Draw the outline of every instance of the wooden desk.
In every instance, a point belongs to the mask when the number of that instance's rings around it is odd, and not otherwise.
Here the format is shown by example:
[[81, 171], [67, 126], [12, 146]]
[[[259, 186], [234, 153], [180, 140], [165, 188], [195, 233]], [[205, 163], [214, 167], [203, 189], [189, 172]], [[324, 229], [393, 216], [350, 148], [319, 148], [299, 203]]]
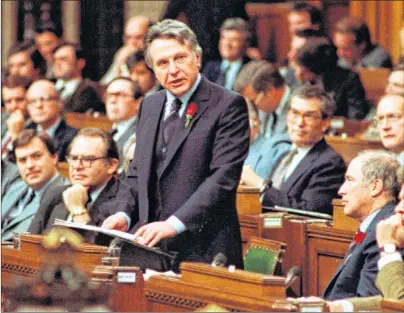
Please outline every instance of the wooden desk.
[[54, 254], [48, 258], [48, 251], [41, 245], [43, 236], [39, 235], [30, 235], [20, 234], [20, 245], [19, 249], [9, 246], [2, 245], [2, 258], [1, 263], [2, 271], [1, 276], [2, 280], [1, 285], [12, 283], [16, 276], [25, 279], [30, 279], [38, 273], [45, 263], [60, 262], [68, 262], [78, 268], [83, 272], [90, 275], [95, 267], [102, 264], [102, 258], [108, 255], [108, 248], [89, 244], [80, 244], [75, 251], [65, 244], [61, 245], [60, 252], [56, 258]]
[[343, 138], [339, 136], [324, 136], [327, 142], [335, 151], [341, 155], [344, 160], [346, 164], [349, 164], [352, 159], [357, 156], [358, 152], [365, 150], [385, 150], [381, 142], [379, 141], [370, 141], [358, 138], [346, 137], [348, 138]]
[[272, 304], [278, 299], [285, 299], [285, 290], [283, 277], [265, 275], [237, 270], [234, 272], [229, 272], [227, 268], [214, 268], [207, 264], [183, 262], [181, 266], [182, 278], [177, 278], [158, 276], [151, 277], [145, 284], [145, 293], [148, 312], [175, 312], [192, 311], [205, 306], [210, 303], [216, 304], [228, 310], [235, 311], [271, 311]]
[[383, 299], [381, 305], [381, 311], [384, 312], [404, 312], [404, 301], [402, 300]]
[[236, 204], [238, 215], [249, 214], [258, 214], [262, 212], [260, 200], [260, 195], [259, 188], [239, 185], [237, 192]]
[[318, 296], [322, 295], [328, 283], [342, 261], [352, 241], [355, 231], [351, 230], [339, 229], [331, 226], [311, 224], [307, 228], [308, 256], [308, 271], [302, 274], [306, 275], [305, 280], [309, 283], [304, 286], [306, 295]]

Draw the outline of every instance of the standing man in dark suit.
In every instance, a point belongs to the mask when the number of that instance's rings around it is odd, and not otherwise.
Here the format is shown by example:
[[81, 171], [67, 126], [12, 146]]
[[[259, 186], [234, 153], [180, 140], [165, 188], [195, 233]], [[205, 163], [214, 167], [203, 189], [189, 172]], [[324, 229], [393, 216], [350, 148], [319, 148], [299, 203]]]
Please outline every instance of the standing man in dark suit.
[[203, 73], [209, 80], [223, 86], [228, 89], [232, 90], [237, 77], [242, 67], [251, 60], [246, 54], [248, 34], [248, 26], [246, 21], [241, 18], [230, 18], [225, 20], [220, 29], [219, 52], [220, 52], [221, 60], [210, 61], [206, 63]]
[[67, 111], [80, 112], [95, 111], [105, 113], [105, 107], [99, 96], [99, 88], [98, 83], [82, 77], [82, 70], [84, 69], [86, 62], [81, 49], [78, 45], [70, 43], [63, 43], [55, 48], [53, 52], [53, 69], [56, 79], [56, 89], [60, 94], [61, 99], [64, 101], [64, 105], [63, 109], [66, 113]]
[[342, 158], [325, 142], [324, 135], [330, 124], [330, 120], [335, 110], [335, 104], [332, 99], [321, 87], [306, 85], [293, 93], [289, 110], [287, 114], [287, 123], [288, 133], [293, 143], [290, 151], [279, 158], [277, 163], [273, 168], [267, 181], [260, 177], [250, 168], [244, 168], [242, 178], [244, 184], [261, 188], [262, 196], [262, 205], [267, 206], [279, 206], [328, 214], [332, 214], [331, 200], [336, 198], [338, 189], [342, 183], [346, 167]]
[[103, 215], [99, 209], [104, 202], [114, 199], [121, 182], [115, 176], [119, 161], [118, 151], [115, 143], [110, 135], [105, 131], [95, 128], [83, 128], [72, 141], [67, 158], [69, 165], [69, 174], [71, 185], [67, 186], [54, 188], [44, 197], [40, 207], [29, 229], [30, 233], [40, 234], [53, 225], [55, 219], [70, 220], [79, 223], [89, 223], [100, 225], [103, 220]]
[[26, 95], [28, 112], [37, 129], [45, 131], [53, 140], [58, 153], [58, 161], [64, 161], [67, 148], [77, 131], [73, 128], [67, 125], [62, 115], [63, 103], [59, 96], [54, 83], [48, 80], [36, 80], [29, 88]]
[[[165, 20], [150, 28], [146, 38], [146, 60], [153, 69], [161, 85], [166, 89], [146, 97], [140, 107], [137, 135], [136, 156], [129, 166], [126, 179], [130, 188], [120, 188], [117, 202], [118, 212], [107, 219], [102, 226], [126, 231], [131, 228], [135, 229], [140, 243], [150, 247], [158, 244], [164, 250], [178, 251], [177, 261], [196, 261], [210, 263], [216, 254], [220, 252], [226, 255], [229, 263], [242, 268], [241, 240], [237, 213], [235, 204], [237, 188], [244, 160], [247, 156], [249, 141], [249, 126], [247, 106], [243, 97], [210, 82], [199, 73], [202, 51], [193, 32], [182, 22], [171, 20]], [[178, 270], [178, 263], [174, 270]]]
[[380, 257], [379, 249], [376, 239], [376, 224], [394, 214], [394, 203], [397, 198], [400, 186], [397, 176], [399, 164], [394, 155], [384, 151], [372, 151], [364, 152], [352, 160], [345, 175], [345, 181], [339, 191], [344, 207], [344, 214], [361, 222], [359, 229], [347, 254], [326, 288], [323, 296], [327, 300], [333, 300], [351, 297], [366, 297], [380, 294], [375, 284], [378, 268], [377, 263]]

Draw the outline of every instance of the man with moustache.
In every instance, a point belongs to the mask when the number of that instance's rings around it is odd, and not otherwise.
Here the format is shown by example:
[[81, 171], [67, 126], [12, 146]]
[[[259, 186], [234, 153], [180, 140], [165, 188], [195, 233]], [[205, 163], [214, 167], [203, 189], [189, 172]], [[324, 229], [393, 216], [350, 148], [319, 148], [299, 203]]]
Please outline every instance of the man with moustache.
[[14, 154], [17, 166], [22, 180], [18, 180], [10, 185], [2, 198], [2, 228], [1, 232], [2, 240], [11, 240], [13, 236], [13, 232], [21, 233], [27, 231], [45, 195], [49, 193], [50, 186], [61, 186], [66, 183], [66, 180], [58, 174], [56, 166], [58, 157], [55, 147], [50, 137], [44, 132], [38, 132], [32, 129], [28, 130], [24, 130], [19, 134], [14, 142]]
[[244, 160], [248, 154], [249, 136], [249, 125], [247, 106], [242, 96], [210, 82], [199, 73], [201, 65], [201, 49], [192, 30], [182, 22], [171, 20], [164, 20], [150, 28], [146, 38], [146, 60], [153, 69], [160, 83], [166, 89], [145, 97], [140, 107], [137, 134], [136, 157], [132, 161], [127, 172], [126, 181], [131, 188], [120, 188], [117, 198], [118, 212], [104, 221], [104, 227], [122, 230], [134, 229], [139, 243], [150, 247], [158, 245], [165, 251], [169, 250], [178, 252], [177, 263], [173, 269], [178, 271], [180, 261], [193, 261], [211, 263], [216, 254], [221, 253], [227, 256], [228, 262], [242, 268], [241, 238], [235, 202], [237, 188]]
[[341, 156], [336, 153], [325, 141], [324, 135], [330, 124], [330, 120], [335, 110], [335, 104], [328, 94], [319, 86], [306, 85], [292, 93], [289, 111], [287, 113], [287, 127], [289, 136], [292, 141], [291, 151], [283, 154], [271, 170], [267, 180], [250, 170], [243, 170], [242, 180], [244, 184], [261, 188], [261, 201], [263, 206], [278, 206], [322, 213], [332, 214], [331, 200], [336, 198], [338, 189], [342, 183], [345, 170], [345, 164]]

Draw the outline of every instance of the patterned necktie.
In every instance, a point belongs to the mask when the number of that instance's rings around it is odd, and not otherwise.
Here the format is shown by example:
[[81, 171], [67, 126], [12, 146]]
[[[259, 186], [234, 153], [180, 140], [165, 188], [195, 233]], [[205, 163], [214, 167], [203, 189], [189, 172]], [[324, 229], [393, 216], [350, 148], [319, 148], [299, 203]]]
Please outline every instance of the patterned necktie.
[[179, 113], [182, 103], [177, 97], [173, 102], [172, 101], [170, 112], [166, 119], [164, 121], [163, 137], [164, 143], [168, 146], [174, 133], [180, 119]]
[[230, 64], [228, 64], [224, 69], [220, 69], [220, 71], [218, 77], [215, 82], [217, 84], [223, 86], [225, 86], [227, 72], [228, 72], [230, 68]]
[[282, 160], [276, 168], [272, 177], [272, 186], [275, 188], [279, 189], [282, 184], [283, 184], [288, 168], [290, 165], [293, 158], [297, 153], [297, 149], [293, 148]]

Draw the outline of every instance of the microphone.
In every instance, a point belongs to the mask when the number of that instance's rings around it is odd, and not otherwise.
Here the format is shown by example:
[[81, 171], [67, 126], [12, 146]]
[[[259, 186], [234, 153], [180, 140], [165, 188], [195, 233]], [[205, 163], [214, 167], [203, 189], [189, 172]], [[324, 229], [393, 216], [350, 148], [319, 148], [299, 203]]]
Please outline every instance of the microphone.
[[288, 272], [287, 276], [285, 280], [285, 289], [289, 288], [297, 278], [301, 276], [302, 272], [302, 270], [296, 266], [293, 266]]
[[227, 261], [227, 257], [222, 253], [218, 253], [214, 258], [211, 264], [212, 267], [224, 267], [226, 265]]

